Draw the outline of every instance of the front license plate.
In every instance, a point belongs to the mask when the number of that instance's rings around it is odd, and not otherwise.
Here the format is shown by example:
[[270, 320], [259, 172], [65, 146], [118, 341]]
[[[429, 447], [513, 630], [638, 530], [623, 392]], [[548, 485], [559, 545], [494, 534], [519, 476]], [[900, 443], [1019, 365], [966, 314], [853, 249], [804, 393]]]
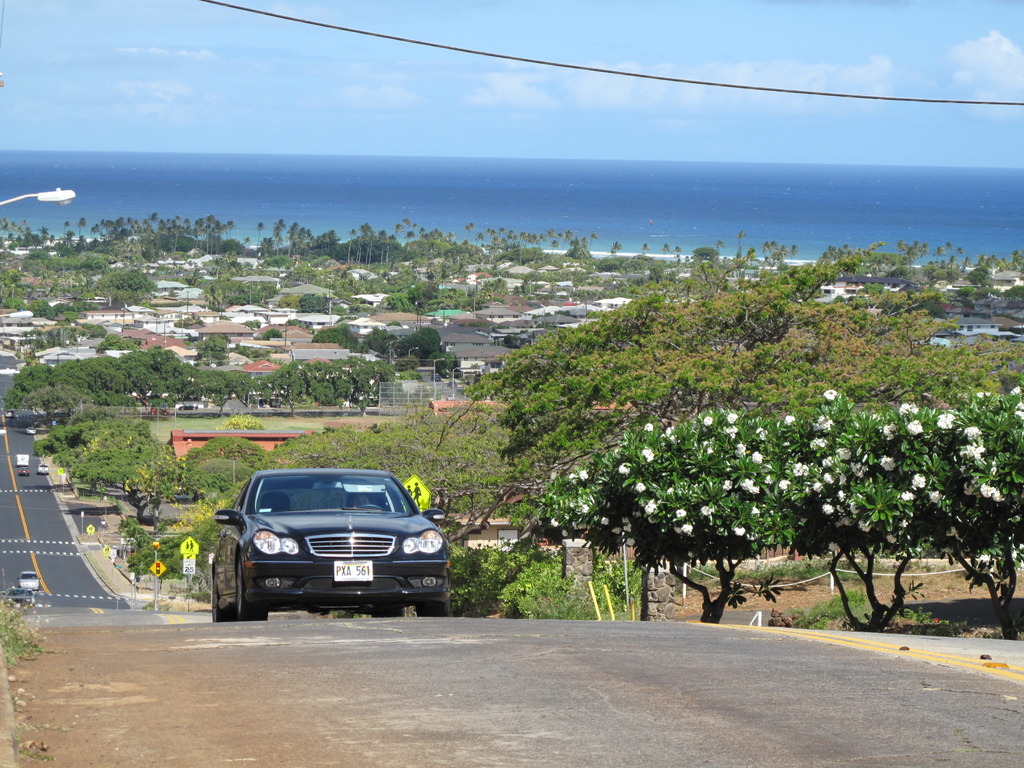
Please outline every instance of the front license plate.
[[360, 582], [373, 580], [373, 562], [343, 562], [335, 561], [334, 578], [335, 581], [356, 581]]

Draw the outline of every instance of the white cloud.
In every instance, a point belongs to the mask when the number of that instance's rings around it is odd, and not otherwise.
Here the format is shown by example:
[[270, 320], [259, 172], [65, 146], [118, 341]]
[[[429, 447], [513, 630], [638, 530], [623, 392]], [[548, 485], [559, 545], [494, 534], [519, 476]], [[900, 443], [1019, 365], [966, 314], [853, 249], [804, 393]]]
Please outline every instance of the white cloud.
[[474, 106], [510, 108], [524, 110], [550, 110], [559, 108], [559, 102], [536, 84], [540, 82], [547, 82], [547, 77], [539, 73], [525, 72], [489, 74], [486, 78], [486, 84], [466, 96], [466, 103]]
[[992, 100], [1017, 100], [1024, 91], [1024, 52], [1009, 39], [994, 29], [986, 37], [965, 42], [953, 47], [950, 52], [950, 59], [954, 67], [953, 77], [956, 82], [968, 86], [976, 98]]
[[[837, 100], [747, 89], [697, 85], [589, 73], [566, 78], [566, 87], [577, 105], [590, 110], [635, 111], [646, 114], [657, 113], [659, 117], [683, 116], [697, 108], [703, 110], [719, 108], [727, 110], [756, 108], [779, 113], [805, 112], [818, 108], [830, 108]], [[891, 59], [884, 56], [871, 56], [864, 64], [849, 66], [786, 60], [713, 63], [686, 71], [670, 66], [643, 70], [649, 74], [702, 82], [809, 91], [886, 95], [891, 93], [894, 70]], [[641, 71], [637, 64], [627, 63], [604, 68], [626, 71]]]
[[169, 80], [132, 81], [125, 80], [116, 82], [117, 89], [128, 98], [129, 104], [122, 103], [121, 107], [127, 107], [136, 113], [149, 114], [162, 114], [172, 112], [174, 105], [183, 99], [192, 97], [193, 89], [184, 82]]
[[336, 91], [332, 103], [350, 109], [365, 111], [381, 110], [392, 111], [401, 110], [421, 106], [425, 100], [421, 97], [400, 85], [387, 83], [374, 87], [359, 85], [346, 86]]
[[217, 55], [208, 49], [194, 50], [183, 50], [171, 51], [166, 49], [154, 47], [144, 48], [133, 47], [118, 49], [118, 53], [139, 57], [145, 57], [160, 60], [166, 60], [175, 58], [196, 61], [206, 61], [218, 59]]

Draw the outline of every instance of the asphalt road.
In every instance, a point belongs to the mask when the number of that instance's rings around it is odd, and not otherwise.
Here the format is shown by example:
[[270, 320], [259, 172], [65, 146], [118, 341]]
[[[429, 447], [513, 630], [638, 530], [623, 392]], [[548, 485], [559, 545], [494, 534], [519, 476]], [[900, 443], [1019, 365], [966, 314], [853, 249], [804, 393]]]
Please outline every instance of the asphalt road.
[[[39, 606], [33, 610], [37, 612], [47, 609], [80, 609], [84, 611], [128, 609], [127, 602], [110, 595], [97, 581], [83, 558], [73, 532], [77, 526], [84, 530], [89, 524], [98, 525], [98, 518], [74, 514], [61, 507], [52, 491], [53, 476], [36, 475], [39, 458], [34, 453], [34, 436], [27, 434], [24, 429], [32, 423], [28, 412], [16, 411], [14, 417], [3, 416], [0, 425], [6, 432], [0, 436], [2, 448], [0, 455], [0, 583], [4, 588], [16, 585], [19, 572], [33, 569], [40, 575], [42, 588], [37, 597]], [[15, 458], [16, 454], [29, 454], [31, 475], [24, 477], [16, 475]], [[10, 387], [13, 374], [0, 374], [0, 399]], [[8, 355], [0, 355], [0, 369], [14, 368], [15, 359]], [[0, 415], [8, 410], [2, 407]]]
[[[954, 654], [962, 640], [946, 645], [898, 636], [850, 637], [848, 633], [799, 633], [678, 623], [586, 622], [450, 619], [302, 620], [243, 624], [200, 624], [159, 628], [53, 628], [45, 630], [47, 654], [12, 669], [25, 735], [45, 741], [53, 765], [140, 768], [156, 765], [357, 766], [361, 768], [453, 766], [595, 768], [634, 767], [891, 768], [1024, 766], [1024, 666], [982, 668], [975, 645], [966, 657]], [[993, 640], [991, 650], [1015, 645]], [[915, 648], [899, 652], [901, 641]]]

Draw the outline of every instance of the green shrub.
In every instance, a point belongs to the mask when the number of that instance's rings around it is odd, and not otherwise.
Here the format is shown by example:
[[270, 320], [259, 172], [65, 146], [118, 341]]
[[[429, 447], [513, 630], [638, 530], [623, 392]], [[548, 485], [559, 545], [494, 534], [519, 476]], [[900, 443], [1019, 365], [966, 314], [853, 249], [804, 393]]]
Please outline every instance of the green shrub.
[[[824, 629], [845, 628], [848, 622], [840, 594], [836, 594], [828, 600], [806, 609], [794, 611], [794, 626], [807, 629]], [[851, 590], [847, 593], [852, 611], [856, 614], [866, 617], [869, 612], [866, 594], [858, 590]]]
[[453, 614], [458, 616], [479, 617], [502, 613], [501, 593], [503, 589], [517, 579], [520, 573], [534, 563], [543, 562], [554, 562], [560, 573], [561, 559], [558, 552], [538, 547], [525, 540], [506, 546], [470, 548], [466, 547], [453, 547], [451, 552], [452, 566], [452, 590], [451, 601]]
[[24, 616], [24, 610], [20, 607], [4, 601], [0, 601], [0, 644], [3, 648], [7, 665], [10, 666], [16, 663], [19, 659], [33, 656], [43, 650], [36, 631], [27, 625]]

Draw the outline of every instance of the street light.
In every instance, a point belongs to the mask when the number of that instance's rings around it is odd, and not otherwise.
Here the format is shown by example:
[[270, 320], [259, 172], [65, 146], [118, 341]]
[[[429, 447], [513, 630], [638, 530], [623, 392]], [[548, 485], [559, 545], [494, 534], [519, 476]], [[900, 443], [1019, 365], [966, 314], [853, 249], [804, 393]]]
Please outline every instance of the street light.
[[45, 202], [56, 203], [60, 205], [65, 205], [71, 202], [76, 195], [75, 191], [58, 188], [56, 190], [37, 193], [26, 194], [5, 200], [0, 201], [0, 206], [5, 205], [30, 198], [35, 198], [41, 202]]

